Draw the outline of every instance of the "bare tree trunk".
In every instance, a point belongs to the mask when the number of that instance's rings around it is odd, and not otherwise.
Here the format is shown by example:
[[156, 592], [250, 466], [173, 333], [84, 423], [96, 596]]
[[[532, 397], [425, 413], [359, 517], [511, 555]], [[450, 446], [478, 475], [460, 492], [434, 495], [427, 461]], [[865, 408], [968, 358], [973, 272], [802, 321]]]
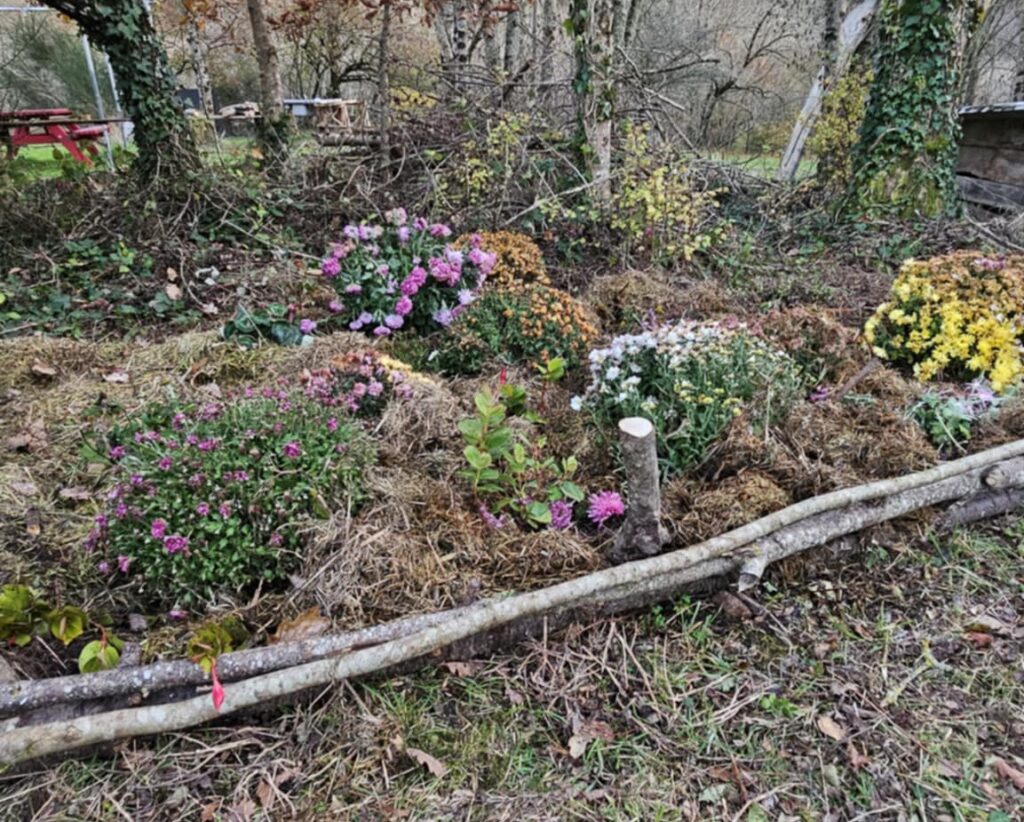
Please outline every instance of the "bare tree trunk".
[[453, 44], [453, 67], [454, 71], [453, 84], [456, 90], [461, 92], [464, 88], [466, 69], [468, 65], [469, 51], [469, 44], [466, 0], [458, 0], [455, 5], [454, 15]]
[[539, 97], [541, 106], [546, 109], [550, 102], [552, 88], [554, 59], [554, 45], [557, 22], [556, 17], [556, 0], [541, 0], [540, 29], [539, 90]]
[[806, 141], [812, 132], [821, 110], [826, 84], [830, 77], [834, 80], [845, 72], [857, 49], [866, 38], [870, 22], [878, 5], [878, 0], [862, 0], [845, 17], [839, 29], [838, 44], [834, 59], [825, 58], [815, 77], [796, 122], [788, 144], [783, 154], [777, 176], [778, 180], [792, 180], [799, 166]]
[[518, 68], [520, 56], [521, 28], [520, 11], [510, 11], [505, 18], [505, 38], [503, 64], [506, 76], [510, 78], [514, 76]]
[[203, 114], [211, 119], [215, 114], [211, 83], [203, 40], [195, 15], [183, 6], [186, 21], [185, 30], [186, 41], [189, 51], [190, 61], [195, 77], [197, 89], [199, 93]]
[[656, 555], [669, 540], [669, 534], [661, 523], [661, 503], [659, 481], [659, 472], [654, 425], [648, 420], [637, 416], [619, 421], [620, 442], [628, 489], [629, 503], [626, 522], [616, 537], [611, 556], [613, 561], [619, 562], [639, 556], [644, 557]]
[[377, 93], [379, 110], [380, 150], [382, 159], [386, 164], [390, 159], [390, 110], [389, 55], [389, 42], [392, 10], [390, 0], [382, 3], [381, 26], [378, 42]]
[[261, 97], [261, 135], [264, 145], [274, 157], [279, 157], [286, 151], [287, 141], [287, 121], [284, 109], [284, 94], [277, 51], [266, 16], [262, 0], [247, 0], [247, 8], [258, 66]]

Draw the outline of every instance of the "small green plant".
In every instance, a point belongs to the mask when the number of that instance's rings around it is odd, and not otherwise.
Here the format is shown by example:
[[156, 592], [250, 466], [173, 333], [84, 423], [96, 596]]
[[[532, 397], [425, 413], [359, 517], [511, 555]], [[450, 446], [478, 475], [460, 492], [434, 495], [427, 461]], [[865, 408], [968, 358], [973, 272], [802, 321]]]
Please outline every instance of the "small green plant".
[[33, 637], [49, 634], [67, 646], [83, 635], [91, 623], [100, 631], [100, 637], [86, 644], [81, 650], [78, 661], [81, 673], [86, 673], [113, 668], [117, 663], [123, 642], [97, 622], [91, 620], [83, 609], [70, 605], [54, 608], [41, 599], [29, 586], [9, 584], [0, 589], [0, 638], [12, 645], [23, 646], [31, 642]]
[[[299, 346], [309, 337], [303, 332], [301, 323], [295, 323], [288, 306], [272, 303], [261, 310], [251, 311], [242, 305], [238, 306], [234, 317], [222, 327], [222, 335], [225, 340], [235, 341], [245, 349], [257, 348], [264, 340], [284, 346]], [[316, 327], [307, 325], [307, 330], [311, 332]]]
[[507, 425], [510, 416], [519, 416], [535, 425], [542, 422], [538, 416], [526, 409], [526, 392], [521, 388], [503, 384], [497, 395], [485, 389], [474, 396], [475, 415], [460, 422], [458, 426], [466, 444], [463, 452], [468, 467], [459, 473], [470, 482], [474, 494], [480, 499], [480, 511], [486, 522], [493, 527], [500, 527], [504, 522], [502, 511], [508, 511], [528, 527], [567, 528], [571, 522], [574, 504], [584, 500], [584, 490], [571, 479], [578, 467], [575, 456], [558, 458], [549, 451], [546, 436], [531, 437], [520, 428]]
[[980, 380], [969, 384], [961, 391], [927, 391], [907, 410], [907, 415], [919, 425], [935, 446], [941, 449], [964, 451], [971, 437], [973, 423], [994, 412], [1001, 402], [989, 385]]
[[108, 510], [98, 516], [84, 547], [101, 552], [100, 573], [139, 577], [146, 597], [165, 605], [177, 605], [212, 599], [218, 595], [242, 593], [284, 578], [296, 565], [301, 554], [303, 524], [361, 500], [363, 475], [373, 460], [373, 447], [358, 428], [346, 420], [330, 391], [322, 396], [311, 384], [301, 388], [285, 385], [198, 406], [168, 402], [150, 406], [130, 425], [110, 431], [108, 453], [117, 480], [108, 496]]

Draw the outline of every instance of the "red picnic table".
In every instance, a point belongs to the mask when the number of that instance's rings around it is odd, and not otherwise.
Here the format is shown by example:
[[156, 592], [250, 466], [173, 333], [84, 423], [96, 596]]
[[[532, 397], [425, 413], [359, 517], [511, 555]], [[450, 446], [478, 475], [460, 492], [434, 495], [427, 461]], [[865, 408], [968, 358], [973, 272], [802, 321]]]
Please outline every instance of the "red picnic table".
[[107, 133], [107, 124], [126, 121], [118, 119], [94, 120], [75, 116], [71, 110], [66, 108], [50, 109], [25, 109], [14, 111], [0, 111], [0, 139], [6, 145], [8, 156], [14, 158], [21, 147], [29, 145], [52, 144], [63, 146], [78, 162], [91, 165], [93, 160], [81, 150], [80, 145], [94, 157], [98, 155], [97, 141]]

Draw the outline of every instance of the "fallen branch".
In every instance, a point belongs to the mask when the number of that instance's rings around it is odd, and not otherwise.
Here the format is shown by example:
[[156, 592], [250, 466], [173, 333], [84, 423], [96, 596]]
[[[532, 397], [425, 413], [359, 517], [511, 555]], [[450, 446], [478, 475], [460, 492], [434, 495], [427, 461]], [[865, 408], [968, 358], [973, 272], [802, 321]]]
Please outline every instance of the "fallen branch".
[[695, 546], [597, 572], [541, 590], [479, 603], [413, 634], [338, 656], [299, 665], [230, 684], [219, 712], [205, 695], [172, 704], [123, 709], [61, 722], [21, 728], [0, 735], [0, 763], [7, 764], [123, 738], [183, 729], [244, 709], [344, 679], [388, 670], [487, 632], [509, 632], [516, 623], [543, 618], [558, 622], [568, 613], [590, 610], [612, 612], [659, 600], [701, 579], [735, 572], [757, 554], [771, 562], [842, 535], [926, 507], [977, 493], [995, 464], [1024, 455], [1024, 439], [917, 473], [842, 490], [805, 500]]

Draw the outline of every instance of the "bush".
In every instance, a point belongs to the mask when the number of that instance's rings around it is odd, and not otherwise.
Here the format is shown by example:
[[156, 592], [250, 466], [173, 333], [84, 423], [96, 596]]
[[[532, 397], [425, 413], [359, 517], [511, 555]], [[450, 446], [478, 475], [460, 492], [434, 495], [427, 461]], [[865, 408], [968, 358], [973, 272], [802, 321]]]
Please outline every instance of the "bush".
[[487, 361], [494, 358], [510, 363], [525, 361], [540, 365], [560, 357], [568, 368], [581, 363], [596, 335], [596, 330], [582, 304], [567, 293], [539, 284], [527, 284], [501, 289], [487, 289], [441, 337], [437, 353], [432, 362], [434, 366], [450, 373], [472, 374], [479, 373]]
[[541, 250], [529, 236], [521, 233], [505, 231], [481, 232], [475, 235], [463, 235], [455, 242], [458, 247], [470, 245], [477, 238], [476, 243], [496, 255], [496, 261], [489, 275], [489, 280], [492, 286], [505, 287], [528, 282], [534, 282], [544, 285], [550, 284]]
[[892, 287], [890, 299], [881, 305], [865, 325], [864, 338], [878, 357], [912, 367], [915, 378], [925, 382], [937, 378], [963, 382], [983, 375], [999, 394], [1021, 379], [1024, 372], [1024, 257], [987, 258], [975, 252], [956, 252], [951, 254], [922, 261], [910, 260], [904, 263]]
[[590, 352], [590, 383], [584, 396], [573, 398], [574, 409], [588, 409], [599, 426], [610, 430], [625, 416], [644, 416], [654, 423], [658, 439], [658, 449], [666, 472], [678, 472], [702, 462], [710, 446], [724, 434], [733, 418], [748, 408], [755, 422], [767, 424], [784, 418], [802, 388], [797, 364], [784, 352], [773, 349], [741, 324], [682, 322], [639, 334], [616, 337], [609, 347]]
[[345, 237], [322, 262], [321, 269], [340, 297], [330, 302], [330, 310], [349, 330], [371, 332], [376, 336], [387, 336], [400, 329], [412, 329], [423, 334], [449, 325], [475, 297], [495, 262], [495, 256], [473, 241], [466, 249], [445, 243], [453, 231], [442, 223], [429, 224], [420, 217], [408, 225], [404, 210], [398, 209], [388, 213], [389, 226], [349, 225], [343, 231]]
[[241, 398], [199, 406], [169, 403], [149, 407], [138, 422], [111, 432], [109, 454], [117, 481], [108, 496], [108, 511], [98, 516], [85, 548], [101, 553], [100, 572], [140, 576], [147, 598], [170, 606], [211, 599], [220, 594], [242, 594], [259, 584], [277, 581], [296, 567], [303, 523], [311, 517], [327, 517], [332, 509], [360, 501], [363, 476], [373, 459], [371, 443], [317, 389], [280, 388], [255, 392], [249, 388]]

